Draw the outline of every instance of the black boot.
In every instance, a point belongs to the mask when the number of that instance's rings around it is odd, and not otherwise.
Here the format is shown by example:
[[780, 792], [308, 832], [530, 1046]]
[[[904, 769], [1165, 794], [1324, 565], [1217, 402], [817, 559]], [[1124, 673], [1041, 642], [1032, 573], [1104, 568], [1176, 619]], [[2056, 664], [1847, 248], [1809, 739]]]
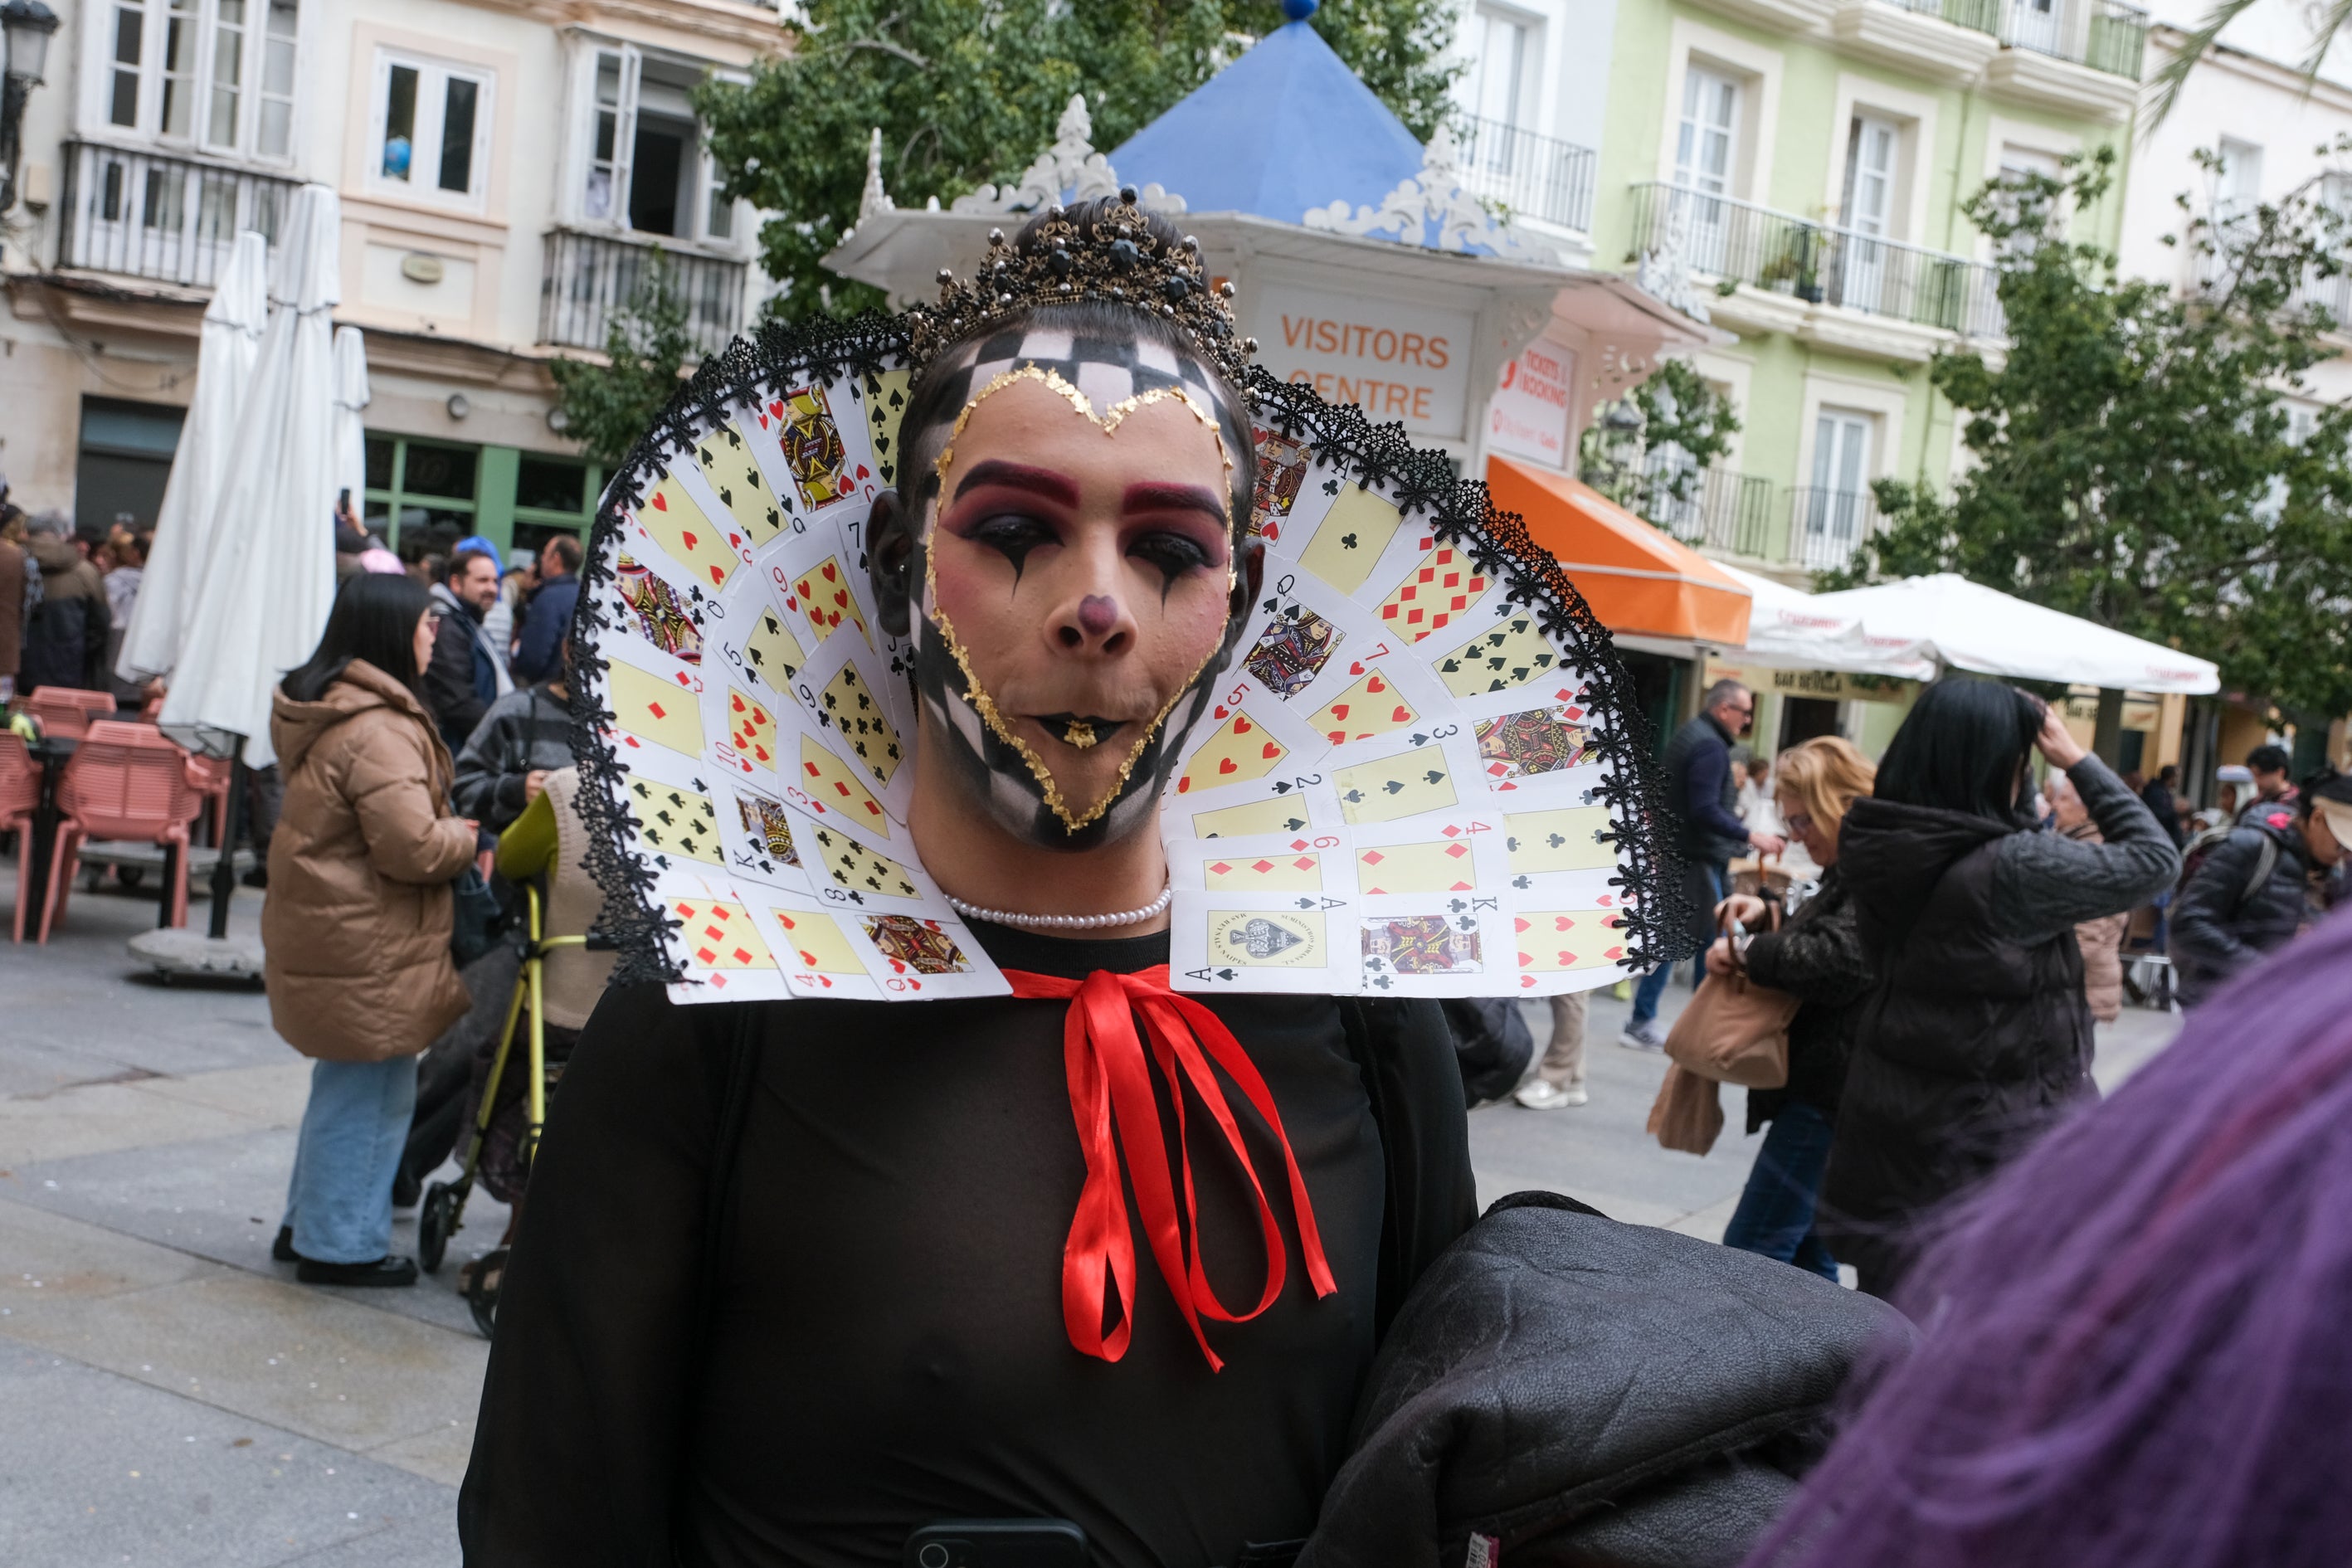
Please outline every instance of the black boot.
[[300, 1259], [293, 1246], [291, 1226], [282, 1226], [274, 1239], [271, 1250], [273, 1260], [282, 1263], [299, 1262]]
[[414, 1287], [417, 1277], [417, 1268], [413, 1258], [388, 1256], [371, 1262], [342, 1264], [303, 1258], [299, 1262], [297, 1278], [302, 1283], [352, 1287]]

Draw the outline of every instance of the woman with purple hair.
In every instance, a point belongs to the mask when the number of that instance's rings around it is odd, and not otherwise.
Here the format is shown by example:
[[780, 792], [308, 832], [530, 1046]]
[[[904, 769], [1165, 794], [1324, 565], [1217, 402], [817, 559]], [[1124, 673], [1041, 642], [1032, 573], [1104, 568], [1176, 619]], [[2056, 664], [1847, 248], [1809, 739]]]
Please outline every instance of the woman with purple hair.
[[2341, 1463], [2352, 1421], [2352, 1360], [2343, 1325], [2352, 1315], [2352, 915], [2341, 914], [2228, 985], [2189, 1017], [2179, 1039], [2105, 1101], [2067, 1120], [1945, 1219], [1898, 1297], [1925, 1331], [1914, 1353], [1881, 1373], [1795, 1503], [1748, 1561], [1755, 1568], [2317, 1568], [2352, 1562], [2352, 1496]]

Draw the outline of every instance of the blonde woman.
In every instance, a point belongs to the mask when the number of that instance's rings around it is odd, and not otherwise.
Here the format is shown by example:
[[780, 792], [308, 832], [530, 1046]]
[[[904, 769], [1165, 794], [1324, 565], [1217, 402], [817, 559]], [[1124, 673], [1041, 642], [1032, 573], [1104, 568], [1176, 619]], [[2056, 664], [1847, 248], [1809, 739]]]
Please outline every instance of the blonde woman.
[[[1855, 913], [1837, 868], [1839, 827], [1850, 803], [1873, 790], [1875, 771], [1853, 744], [1840, 738], [1824, 736], [1780, 752], [1775, 772], [1776, 803], [1781, 821], [1823, 871], [1818, 889], [1778, 931], [1761, 930], [1768, 913], [1762, 899], [1736, 895], [1724, 906], [1754, 934], [1745, 939], [1745, 965], [1757, 983], [1794, 994], [1802, 1004], [1790, 1027], [1790, 1079], [1784, 1089], [1749, 1090], [1747, 1131], [1770, 1126], [1724, 1239], [1725, 1245], [1761, 1253], [1835, 1279], [1838, 1266], [1813, 1225], [1817, 1200], [1832, 1139], [1832, 1124], [1846, 1070], [1853, 1013], [1875, 979], [1857, 931]], [[1731, 939], [1719, 939], [1706, 957], [1709, 973], [1726, 974], [1731, 968]]]

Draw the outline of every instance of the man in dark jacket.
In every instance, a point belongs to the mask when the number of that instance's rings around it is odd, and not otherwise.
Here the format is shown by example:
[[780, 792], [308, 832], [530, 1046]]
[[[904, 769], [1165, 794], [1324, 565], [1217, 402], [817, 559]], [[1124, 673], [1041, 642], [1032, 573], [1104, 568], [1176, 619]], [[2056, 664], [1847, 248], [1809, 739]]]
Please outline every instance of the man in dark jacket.
[[[1677, 848], [1685, 863], [1684, 896], [1694, 907], [1695, 935], [1702, 948], [1714, 925], [1713, 909], [1727, 894], [1729, 860], [1753, 847], [1764, 854], [1778, 854], [1785, 842], [1777, 835], [1748, 828], [1737, 813], [1738, 787], [1729, 758], [1732, 743], [1753, 729], [1753, 693], [1734, 680], [1724, 679], [1707, 689], [1700, 711], [1671, 739], [1664, 755], [1667, 811], [1674, 823]], [[1665, 1035], [1654, 1020], [1673, 966], [1661, 964], [1636, 986], [1632, 1013], [1619, 1037], [1621, 1045], [1642, 1050], [1662, 1050]]]
[[460, 550], [451, 559], [446, 579], [431, 589], [436, 623], [433, 652], [423, 679], [426, 702], [453, 756], [463, 748], [492, 701], [513, 688], [504, 663], [482, 629], [484, 616], [498, 594], [499, 572], [495, 556], [479, 551]]
[[107, 687], [107, 656], [113, 621], [101, 576], [73, 545], [71, 521], [60, 511], [42, 511], [28, 521], [28, 552], [42, 577], [41, 603], [26, 617], [18, 689], [26, 692], [46, 685], [102, 690]]
[[2176, 794], [2179, 773], [2177, 765], [2166, 763], [2140, 792], [2140, 796], [2161, 829], [2172, 839], [2177, 849], [2186, 842]]
[[2253, 778], [2254, 798], [2241, 810], [2239, 819], [2242, 824], [2250, 824], [2266, 816], [2270, 807], [2279, 805], [2292, 805], [2298, 793], [2291, 780], [2292, 758], [2285, 748], [2272, 742], [2254, 748], [2246, 757], [2246, 764]]
[[499, 833], [513, 824], [542, 789], [549, 773], [572, 764], [568, 693], [560, 680], [507, 693], [494, 702], [457, 757], [451, 803], [459, 815], [474, 817], [487, 832]]
[[2295, 936], [2316, 915], [2308, 894], [2314, 868], [2331, 868], [2342, 858], [2342, 846], [2328, 826], [2328, 817], [2338, 813], [2352, 818], [2352, 779], [2329, 773], [2311, 781], [2290, 800], [2258, 803], [2226, 839], [2210, 849], [2189, 878], [2172, 905], [2170, 947], [2182, 1004], [2194, 1006], [2234, 975]]
[[533, 683], [561, 674], [560, 648], [569, 634], [579, 593], [578, 571], [583, 556], [577, 539], [559, 533], [549, 538], [541, 551], [538, 566], [540, 582], [524, 603], [520, 633], [512, 661], [512, 674], [518, 683]]

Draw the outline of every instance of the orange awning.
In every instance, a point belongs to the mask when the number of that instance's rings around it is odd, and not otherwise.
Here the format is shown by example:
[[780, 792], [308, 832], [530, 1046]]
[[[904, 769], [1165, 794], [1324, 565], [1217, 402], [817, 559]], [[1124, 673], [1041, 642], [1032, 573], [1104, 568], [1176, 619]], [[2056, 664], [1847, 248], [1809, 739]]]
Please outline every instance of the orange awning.
[[1750, 605], [1748, 592], [1706, 559], [1575, 479], [1496, 456], [1489, 458], [1486, 482], [1498, 510], [1520, 513], [1534, 542], [1554, 556], [1601, 620], [1612, 632], [1708, 643], [1737, 649], [1747, 641]]

